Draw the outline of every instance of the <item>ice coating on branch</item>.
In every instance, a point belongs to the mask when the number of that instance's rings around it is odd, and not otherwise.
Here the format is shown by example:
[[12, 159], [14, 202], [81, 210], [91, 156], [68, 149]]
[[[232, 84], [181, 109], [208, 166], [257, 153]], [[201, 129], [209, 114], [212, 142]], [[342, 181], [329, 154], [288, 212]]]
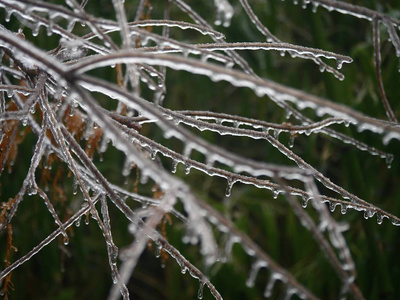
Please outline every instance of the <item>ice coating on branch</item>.
[[[308, 136], [321, 133], [386, 159], [389, 165], [394, 157], [332, 129], [354, 126], [361, 131], [370, 130], [380, 135], [385, 145], [400, 137], [400, 129], [396, 124], [368, 117], [349, 108], [316, 96], [258, 77], [235, 51], [275, 50], [289, 58], [313, 59], [321, 71], [329, 71], [342, 80], [343, 75], [320, 59], [334, 59], [338, 70], [352, 58], [322, 50], [281, 43], [262, 25], [244, 0], [240, 1], [253, 22], [270, 43], [224, 43], [222, 34], [216, 31], [192, 9], [180, 0], [165, 3], [164, 18], [170, 18], [169, 4], [174, 4], [197, 24], [168, 20], [145, 20], [129, 22], [123, 1], [113, 1], [117, 21], [103, 19], [85, 12], [86, 1], [67, 0], [68, 8], [43, 1], [0, 1], [0, 6], [6, 9], [6, 21], [15, 16], [32, 30], [33, 37], [42, 33], [45, 26], [47, 34], [59, 39], [59, 47], [48, 52], [23, 39], [22, 32], [14, 33], [0, 28], [2, 62], [10, 64], [1, 68], [0, 125], [17, 121], [19, 127], [28, 128], [39, 138], [20, 197], [39, 194], [56, 224], [55, 232], [36, 248], [1, 272], [1, 278], [34, 255], [58, 235], [64, 235], [63, 243], [68, 244], [67, 228], [73, 223], [79, 226], [82, 216], [86, 224], [92, 217], [104, 236], [113, 283], [125, 299], [129, 297], [124, 283], [130, 278], [122, 269], [131, 262], [133, 270], [148, 240], [154, 240], [156, 256], [171, 255], [181, 267], [181, 271], [199, 280], [198, 298], [203, 298], [203, 286], [207, 285], [217, 300], [221, 298], [205, 276], [163, 239], [165, 233], [162, 228], [170, 214], [174, 216], [173, 225], [178, 223], [188, 230], [183, 241], [197, 245], [207, 267], [217, 261], [218, 250], [222, 252], [221, 261], [228, 261], [235, 243], [241, 244], [245, 254], [254, 259], [246, 285], [253, 286], [260, 268], [268, 268], [270, 275], [265, 291], [266, 296], [271, 296], [276, 280], [283, 282], [282, 292], [287, 299], [296, 294], [300, 297], [314, 298], [289, 273], [272, 261], [262, 249], [230, 222], [228, 214], [220, 216], [197, 197], [196, 185], [192, 191], [184, 182], [198, 176], [191, 169], [201, 170], [204, 176], [217, 176], [227, 183], [219, 186], [221, 194], [230, 197], [234, 183], [239, 191], [244, 184], [271, 191], [277, 201], [292, 196], [303, 203], [299, 208], [307, 217], [306, 203], [311, 203], [316, 213], [314, 223], [302, 215], [299, 222], [326, 238], [316, 241], [320, 245], [331, 244], [339, 262], [334, 268], [339, 268], [346, 275], [339, 275], [346, 289], [354, 284], [354, 265], [342, 233], [346, 227], [332, 219], [322, 203], [327, 203], [333, 212], [338, 204], [342, 214], [353, 208], [368, 218], [375, 216], [379, 225], [386, 217], [395, 225], [400, 225], [399, 219], [338, 187], [294, 153]], [[167, 91], [176, 84], [167, 75], [178, 69], [196, 75], [204, 75], [214, 81], [227, 81], [232, 92], [248, 86], [263, 101], [287, 104], [282, 115], [287, 115], [287, 123], [271, 123], [251, 117], [184, 111], [170, 111], [149, 101], [159, 104], [163, 98], [170, 102]], [[44, 170], [54, 169], [60, 163], [52, 164], [54, 157], [70, 171], [73, 199], [79, 201], [70, 206], [79, 212], [62, 224], [51, 201], [51, 189], [60, 186], [55, 181], [41, 189], [35, 179], [41, 160], [51, 152], [53, 156], [46, 158]], [[207, 130], [218, 136], [254, 140], [271, 145], [290, 161], [287, 166], [275, 164], [267, 153], [259, 160], [252, 160], [220, 145], [218, 137], [214, 143], [206, 141]], [[120, 271], [117, 264], [118, 250], [112, 239], [109, 205], [116, 206], [127, 219], [134, 241], [123, 257], [123, 266]], [[121, 161], [112, 166], [125, 179], [119, 186], [110, 183], [103, 175], [102, 163], [90, 151], [102, 153], [105, 160], [110, 160], [114, 149], [120, 150]], [[156, 34], [158, 26], [165, 28], [192, 29], [215, 40], [214, 44], [196, 44], [196, 39], [175, 40], [181, 30], [163, 30], [162, 35]], [[216, 24], [229, 26], [234, 10], [228, 0], [215, 0]], [[303, 0], [303, 7], [312, 2], [313, 9], [322, 6], [342, 12], [351, 12], [343, 2]], [[381, 21], [386, 26], [397, 54], [399, 50], [396, 22], [389, 18]], [[311, 182], [316, 179], [333, 192], [337, 198], [320, 195]], [[111, 70], [117, 79], [115, 83], [99, 79], [104, 67]], [[145, 126], [153, 122], [159, 135], [160, 143]], [[220, 234], [226, 237], [226, 243], [219, 250], [215, 239]], [[140, 0], [138, 11], [149, 11], [149, 19], [152, 7]], [[307, 120], [299, 110], [311, 109], [314, 120]], [[78, 24], [86, 25], [86, 36], [79, 36]], [[150, 185], [147, 197], [132, 193], [129, 188], [141, 193]], [[122, 46], [109, 38], [121, 33]], [[227, 100], [226, 105], [234, 106], [232, 100], [219, 95], [217, 100]], [[117, 111], [104, 110], [103, 99]], [[10, 157], [10, 171], [20, 162]], [[279, 139], [289, 138], [289, 147], [280, 143]], [[175, 174], [179, 162], [185, 169]], [[43, 84], [35, 86], [41, 76], [45, 77]], [[294, 152], [290, 149], [296, 136], [296, 146]], [[241, 196], [224, 202], [241, 201]], [[1, 132], [2, 144], [8, 136]], [[173, 147], [175, 142], [179, 142], [178, 151]], [[127, 202], [138, 201], [137, 207]], [[138, 172], [130, 172], [135, 164]], [[10, 103], [17, 106], [9, 111]]]

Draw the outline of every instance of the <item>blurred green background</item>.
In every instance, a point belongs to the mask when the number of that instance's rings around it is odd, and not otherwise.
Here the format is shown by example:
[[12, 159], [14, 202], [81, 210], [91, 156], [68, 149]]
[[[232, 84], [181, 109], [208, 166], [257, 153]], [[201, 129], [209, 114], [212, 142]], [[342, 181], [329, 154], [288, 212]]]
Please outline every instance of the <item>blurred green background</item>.
[[[367, 115], [387, 120], [377, 87], [373, 58], [372, 27], [369, 22], [320, 8], [313, 14], [311, 7], [304, 9], [290, 1], [256, 0], [249, 2], [261, 21], [282, 41], [331, 51], [353, 57], [354, 62], [343, 67], [345, 81], [338, 81], [332, 74], [320, 72], [314, 63], [272, 52], [244, 51], [239, 52], [260, 77], [264, 77], [346, 105]], [[177, 174], [191, 186], [195, 194], [211, 204], [231, 220], [273, 258], [288, 270], [316, 295], [323, 299], [338, 299], [341, 283], [307, 230], [301, 226], [284, 197], [274, 198], [269, 191], [235, 183], [230, 198], [225, 197], [226, 181], [192, 170], [189, 176], [184, 174], [184, 168], [180, 164]], [[52, 243], [12, 273], [14, 288], [9, 299], [105, 299], [112, 284], [104, 239], [100, 230], [92, 219], [87, 226], [82, 219], [81, 226], [71, 229], [69, 246], [64, 246], [61, 240]], [[381, 136], [367, 132], [360, 133], [353, 127], [337, 126], [333, 128], [396, 156], [389, 170], [384, 160], [323, 135], [300, 136], [295, 139], [293, 151], [337, 184], [365, 200], [395, 215], [400, 216], [400, 184], [399, 141], [394, 140], [384, 146]], [[363, 213], [350, 210], [343, 216], [338, 207], [333, 214], [337, 221], [347, 222], [351, 227], [344, 235], [352, 253], [357, 272], [356, 282], [367, 299], [399, 299], [400, 257], [400, 230], [385, 219], [382, 225], [378, 225], [375, 218], [364, 220]], [[285, 112], [266, 97], [259, 98], [248, 89], [239, 89], [225, 82], [214, 83], [207, 78], [167, 69], [167, 92], [164, 105], [172, 109], [209, 110], [254, 118], [270, 122], [286, 122]], [[188, 274], [182, 275], [178, 264], [171, 258], [156, 258], [154, 247], [145, 251], [128, 285], [132, 299], [196, 299], [199, 283]], [[245, 285], [253, 260], [235, 243], [230, 261], [226, 264], [218, 263], [205, 272], [225, 299], [262, 299], [265, 286], [268, 281], [269, 271], [262, 269], [257, 277], [254, 289]], [[11, 255], [11, 262], [26, 253], [57, 228], [41, 198], [37, 196], [26, 196], [13, 220], [13, 244], [19, 251]], [[253, 159], [271, 163], [294, 164], [266, 142], [236, 137], [222, 137], [206, 131], [198, 134], [221, 147]], [[399, 60], [385, 30], [381, 29], [382, 74], [387, 96], [398, 118], [400, 117]], [[5, 170], [1, 175], [1, 201], [5, 202], [18, 192], [28, 169], [35, 138], [31, 133], [19, 147], [19, 153], [11, 174]], [[236, 1], [230, 1], [236, 10], [229, 28], [215, 28], [225, 34], [228, 42], [265, 41]], [[172, 224], [166, 223], [167, 240], [195, 265], [202, 269], [203, 263], [198, 247], [181, 243], [186, 229], [179, 220], [172, 218]], [[82, 195], [72, 195], [72, 178], [66, 176], [66, 166], [56, 162], [52, 167], [52, 177], [59, 168], [63, 168], [65, 175], [58, 186], [65, 191], [67, 202], [62, 202], [56, 193], [52, 200], [61, 217], [65, 217], [81, 203]], [[124, 157], [110, 145], [101, 162], [96, 153], [95, 161], [101, 171], [112, 182], [121, 184], [127, 179], [114, 170], [122, 168]], [[110, 208], [111, 222], [115, 242], [121, 249], [132, 241], [125, 217], [111, 204]], [[348, 2], [384, 12], [394, 17], [400, 17], [400, 4], [396, 1], [360, 1]], [[58, 45], [57, 35], [48, 36], [44, 27], [35, 38], [28, 28], [23, 28], [26, 38], [42, 49], [49, 50]], [[111, 1], [89, 1], [86, 10], [90, 15], [115, 19]], [[187, 1], [199, 14], [212, 24], [215, 14], [213, 1]], [[171, 29], [171, 37], [191, 43], [212, 42], [199, 34]], [[173, 149], [181, 150], [182, 145], [174, 140], [164, 140], [161, 133], [153, 126], [144, 126], [142, 133], [162, 142]], [[163, 1], [152, 1], [151, 18], [162, 18]], [[22, 26], [14, 16], [9, 23], [4, 22], [5, 11], [0, 10], [2, 24], [15, 32]], [[138, 1], [126, 1], [128, 20], [134, 17]], [[171, 17], [176, 20], [191, 20], [171, 4]], [[7, 236], [3, 232], [0, 236], [0, 258], [4, 259]], [[274, 290], [273, 299], [283, 297], [284, 287], [279, 282]], [[114, 81], [115, 74], [105, 70], [95, 74]], [[142, 194], [151, 194], [151, 182], [138, 188]], [[222, 250], [226, 236], [216, 231], [217, 238]], [[278, 140], [288, 144], [289, 136], [282, 134]], [[166, 168], [170, 168], [171, 160], [160, 158]], [[213, 299], [205, 286], [203, 299]], [[129, 184], [133, 185], [136, 175], [134, 170], [130, 175]], [[305, 111], [306, 115], [313, 117], [313, 111]], [[108, 105], [104, 99], [98, 99], [104, 106]], [[49, 195], [55, 192], [49, 184]], [[306, 209], [312, 214], [312, 206]]]

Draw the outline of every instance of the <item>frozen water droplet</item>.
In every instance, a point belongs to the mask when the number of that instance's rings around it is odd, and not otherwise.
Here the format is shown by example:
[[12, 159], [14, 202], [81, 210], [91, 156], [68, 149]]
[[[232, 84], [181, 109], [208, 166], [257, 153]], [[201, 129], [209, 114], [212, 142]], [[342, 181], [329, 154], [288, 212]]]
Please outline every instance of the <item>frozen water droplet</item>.
[[202, 299], [203, 297], [204, 284], [206, 284], [202, 281], [201, 281], [199, 286], [198, 295], [198, 299]]
[[389, 169], [391, 168], [391, 164], [394, 158], [394, 156], [390, 154], [388, 154], [388, 156], [387, 154], [385, 158], [386, 160], [387, 168]]
[[308, 204], [309, 198], [305, 196], [303, 196], [302, 199], [303, 203], [302, 201], [302, 207], [305, 208], [306, 208]]
[[261, 267], [266, 267], [267, 265], [267, 263], [263, 261], [259, 260], [257, 260], [252, 266], [249, 276], [246, 282], [246, 286], [250, 288], [254, 287], [256, 277]]
[[63, 241], [64, 245], [68, 245], [69, 243], [69, 237], [66, 235], [65, 234]]
[[9, 22], [12, 14], [13, 14], [14, 10], [12, 9], [6, 9], [6, 13], [5, 20], [7, 23]]
[[108, 144], [110, 140], [104, 133], [101, 141], [100, 144], [98, 151], [101, 153], [105, 153], [107, 151], [108, 145]]
[[185, 174], [188, 175], [189, 174], [191, 169], [191, 165], [189, 163], [185, 163]]
[[281, 130], [275, 129], [274, 132], [274, 137], [275, 139], [279, 139], [279, 136], [281, 132]]
[[122, 175], [125, 177], [129, 176], [131, 171], [132, 165], [132, 164], [131, 160], [127, 157], [126, 157], [122, 171]]
[[32, 34], [34, 37], [38, 36], [40, 27], [38, 23], [36, 23], [33, 27], [32, 29], [31, 27], [32, 33]]
[[33, 184], [29, 184], [27, 188], [27, 194], [30, 196], [32, 196], [37, 194], [37, 190]]
[[158, 246], [157, 246], [155, 250], [156, 252], [155, 251], [155, 255], [158, 259], [161, 255], [161, 251], [162, 247]]
[[174, 160], [172, 162], [172, 167], [171, 171], [172, 173], [176, 173], [177, 169], [177, 166], [179, 162], [180, 161]]
[[153, 150], [152, 152], [151, 150], [151, 159], [154, 160], [155, 160], [158, 152], [157, 150]]
[[289, 141], [289, 148], [293, 148], [294, 145], [295, 135], [291, 135]]
[[232, 188], [234, 183], [236, 182], [231, 178], [228, 178], [227, 181], [227, 186], [225, 191], [225, 195], [226, 197], [230, 197]]
[[240, 243], [241, 241], [242, 240], [238, 237], [233, 235], [229, 235], [225, 243], [224, 251], [221, 257], [221, 261], [223, 262], [227, 262], [230, 258], [233, 246], [236, 243]]
[[78, 181], [75, 177], [73, 184], [73, 195], [76, 195], [78, 191]]
[[315, 13], [316, 13], [318, 8], [319, 4], [315, 2], [312, 2], [312, 12]]
[[377, 222], [380, 226], [382, 224], [383, 220], [383, 215], [381, 213], [377, 212], [376, 214], [377, 220]]
[[392, 224], [396, 226], [400, 226], [400, 221], [397, 219], [393, 218], [389, 218]]
[[342, 68], [343, 64], [344, 61], [340, 59], [337, 59], [336, 64], [337, 62], [337, 68], [338, 70]]
[[373, 217], [373, 216], [375, 213], [375, 211], [371, 209], [366, 209], [364, 212], [364, 218], [367, 219]]
[[272, 273], [270, 277], [267, 285], [264, 291], [264, 297], [268, 298], [271, 297], [273, 288], [277, 279], [277, 276], [276, 278], [275, 273]]
[[80, 227], [81, 219], [81, 217], [80, 217], [76, 220], [75, 225], [76, 227]]
[[145, 184], [147, 183], [149, 178], [147, 173], [143, 171], [141, 174], [140, 178], [140, 182], [141, 184]]

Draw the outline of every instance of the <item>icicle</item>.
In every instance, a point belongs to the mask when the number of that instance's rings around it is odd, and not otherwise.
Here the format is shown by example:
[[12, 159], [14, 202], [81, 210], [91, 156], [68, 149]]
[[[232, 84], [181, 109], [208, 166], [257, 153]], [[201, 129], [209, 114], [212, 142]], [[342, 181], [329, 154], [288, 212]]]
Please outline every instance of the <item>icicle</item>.
[[144, 185], [145, 184], [148, 182], [149, 177], [147, 173], [148, 172], [142, 171], [140, 177], [140, 183]]
[[156, 258], [159, 258], [161, 256], [161, 252], [162, 246], [159, 244], [157, 244], [156, 247], [155, 252], [156, 250], [155, 254]]
[[371, 209], [366, 209], [364, 212], [364, 218], [367, 219], [373, 217], [373, 216], [375, 213], [375, 211]]
[[191, 143], [187, 143], [187, 145], [186, 143], [183, 151], [183, 156], [187, 158], [190, 158], [191, 152], [194, 147], [195, 146]]
[[200, 281], [200, 283], [198, 293], [198, 299], [202, 299], [203, 297], [203, 292], [205, 283], [204, 281]]
[[277, 273], [272, 273], [270, 276], [270, 278], [266, 287], [264, 291], [264, 297], [268, 298], [271, 297], [273, 288], [277, 279], [281, 276], [280, 275], [276, 276]]
[[191, 244], [194, 245], [198, 243], [199, 242], [199, 238], [197, 234], [196, 234], [192, 228], [187, 228], [186, 233], [183, 237], [182, 239], [183, 243], [187, 244]]
[[315, 13], [316, 13], [319, 5], [319, 3], [313, 2], [312, 3], [312, 12]]
[[184, 274], [185, 274], [187, 270], [186, 266], [182, 264], [181, 269], [181, 273]]
[[7, 22], [10, 22], [11, 17], [14, 12], [14, 10], [12, 9], [6, 9], [5, 12], [6, 12], [5, 21], [5, 22], [9, 23]]
[[76, 195], [78, 191], [78, 181], [75, 177], [73, 183], [73, 195]]
[[377, 212], [376, 214], [377, 220], [377, 222], [380, 226], [382, 224], [383, 220], [383, 215], [379, 212]]
[[282, 131], [278, 129], [274, 129], [274, 137], [275, 139], [279, 139], [279, 136], [281, 132]]
[[177, 169], [177, 166], [179, 162], [180, 161], [174, 160], [172, 162], [172, 167], [171, 171], [172, 173], [176, 173]]
[[347, 207], [349, 207], [345, 204], [341, 204], [341, 214], [346, 214], [347, 210]]
[[126, 157], [122, 170], [122, 175], [125, 177], [129, 176], [131, 171], [132, 165], [132, 164], [131, 160], [127, 157]]
[[90, 222], [89, 217], [89, 215], [86, 215], [84, 219], [84, 221], [85, 225], [89, 225], [89, 220]]
[[400, 226], [400, 221], [397, 219], [389, 217], [390, 222], [394, 225], [396, 226]]
[[305, 208], [306, 208], [310, 199], [311, 198], [309, 198], [306, 196], [302, 196], [302, 207]]
[[191, 169], [191, 165], [187, 162], [185, 164], [185, 174], [188, 175], [189, 175]]
[[30, 196], [36, 195], [37, 194], [37, 190], [35, 186], [33, 185], [35, 184], [28, 184], [27, 189], [27, 194]]
[[240, 243], [241, 240], [240, 237], [235, 236], [230, 234], [225, 244], [224, 251], [223, 256], [222, 254], [221, 261], [223, 262], [227, 262], [230, 258], [232, 249], [234, 244], [236, 243]]
[[267, 267], [267, 263], [266, 262], [261, 260], [257, 260], [252, 266], [249, 276], [246, 282], [246, 286], [249, 288], [250, 288], [254, 287], [255, 281], [256, 278], [259, 271], [262, 267]]
[[40, 28], [40, 24], [38, 23], [34, 23], [36, 24], [33, 24], [31, 28], [32, 32], [32, 35], [35, 37], [37, 37], [39, 33]]
[[93, 124], [94, 126], [93, 122], [88, 120], [89, 121], [86, 121], [84, 132], [82, 136], [83, 139], [87, 141], [92, 135], [94, 132]]
[[338, 59], [336, 60], [337, 68], [338, 70], [342, 68], [343, 64], [344, 61], [340, 59]]
[[226, 197], [230, 197], [232, 188], [234, 183], [235, 183], [235, 179], [234, 181], [231, 177], [228, 177], [227, 180], [227, 186], [225, 191], [225, 195]]
[[152, 150], [151, 153], [151, 159], [154, 160], [155, 160], [158, 152], [157, 150]]
[[15, 90], [14, 89], [10, 89], [6, 91], [8, 99], [9, 98], [13, 98], [15, 93]]
[[297, 289], [291, 286], [287, 286], [285, 292], [285, 294], [284, 299], [286, 300], [290, 300], [293, 295], [298, 291]]
[[292, 134], [290, 136], [289, 142], [288, 146], [289, 144], [289, 148], [293, 148], [294, 144], [295, 136], [296, 135]]
[[26, 127], [28, 123], [28, 119], [26, 115], [25, 118], [24, 116], [21, 120], [21, 123], [23, 127]]
[[29, 111], [32, 115], [34, 115], [36, 111], [35, 105], [32, 105], [32, 106]]
[[105, 153], [107, 151], [108, 145], [108, 144], [110, 140], [104, 133], [103, 136], [99, 146], [98, 151], [101, 153]]
[[386, 154], [385, 161], [386, 159], [387, 168], [389, 169], [391, 168], [391, 164], [394, 158], [394, 156], [390, 154], [388, 154], [387, 156]]
[[329, 204], [329, 208], [331, 212], [334, 212], [337, 205], [338, 204], [334, 202], [330, 202]]
[[47, 26], [46, 28], [47, 36], [51, 36], [53, 33], [53, 25], [54, 21], [52, 17], [49, 17], [49, 21]]
[[75, 225], [76, 227], [80, 227], [81, 221], [81, 217], [80, 217], [76, 220]]
[[388, 132], [388, 133], [384, 135], [383, 139], [383, 143], [384, 145], [388, 145], [390, 141], [390, 140], [395, 139], [400, 140], [400, 134], [396, 132]]

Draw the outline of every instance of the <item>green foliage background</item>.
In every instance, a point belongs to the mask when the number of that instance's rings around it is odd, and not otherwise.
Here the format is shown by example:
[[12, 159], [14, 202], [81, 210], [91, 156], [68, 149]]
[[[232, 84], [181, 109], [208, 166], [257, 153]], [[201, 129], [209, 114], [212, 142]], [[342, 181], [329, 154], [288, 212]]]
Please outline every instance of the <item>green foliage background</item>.
[[[272, 52], [246, 51], [240, 52], [258, 75], [344, 104], [370, 116], [386, 119], [377, 86], [373, 61], [372, 28], [369, 22], [318, 8], [317, 13], [290, 2], [256, 0], [251, 3], [260, 20], [281, 40], [295, 44], [323, 49], [351, 56], [355, 62], [342, 68], [346, 78], [342, 83], [328, 73], [321, 73], [313, 63]], [[324, 299], [336, 299], [340, 286], [340, 282], [307, 230], [300, 226], [286, 200], [281, 195], [276, 199], [266, 190], [235, 184], [230, 198], [224, 197], [226, 182], [195, 171], [186, 176], [181, 165], [176, 173], [192, 186], [194, 192], [232, 219], [235, 224], [314, 293]], [[74, 228], [70, 235], [70, 245], [64, 246], [61, 240], [51, 244], [11, 274], [15, 289], [10, 299], [105, 299], [112, 284], [103, 235], [93, 220], [86, 226], [82, 220], [82, 225]], [[395, 159], [389, 170], [384, 160], [321, 135], [303, 136], [296, 138], [293, 151], [334, 181], [351, 192], [393, 214], [400, 215], [400, 171], [399, 142], [394, 140], [387, 146], [383, 145], [381, 137], [369, 132], [360, 133], [354, 128], [338, 129], [344, 131], [366, 143], [395, 155]], [[378, 226], [375, 218], [365, 220], [362, 213], [350, 210], [343, 216], [338, 208], [334, 213], [335, 219], [348, 223], [350, 227], [345, 236], [352, 252], [358, 275], [356, 281], [367, 299], [400, 299], [398, 283], [400, 276], [400, 231], [387, 220]], [[285, 113], [265, 97], [259, 98], [249, 90], [236, 88], [224, 82], [215, 83], [204, 77], [168, 70], [167, 94], [165, 106], [170, 108], [208, 110], [252, 117], [271, 122], [285, 122]], [[187, 274], [182, 275], [178, 264], [170, 258], [165, 261], [155, 256], [155, 251], [149, 248], [143, 255], [128, 286], [134, 299], [197, 299], [198, 282]], [[247, 288], [245, 283], [248, 276], [252, 261], [239, 245], [234, 245], [231, 260], [226, 264], [218, 263], [206, 273], [225, 299], [261, 299], [269, 274], [265, 269], [261, 270], [254, 288]], [[11, 257], [16, 258], [30, 250], [56, 227], [42, 200], [37, 196], [25, 198], [13, 222], [14, 244], [19, 250]], [[247, 157], [268, 162], [293, 164], [266, 142], [241, 138], [223, 137], [204, 132], [202, 136], [235, 153], [245, 153]], [[400, 117], [399, 61], [390, 42], [382, 30], [382, 73], [387, 95], [397, 116]], [[20, 147], [18, 158], [11, 174], [4, 172], [1, 176], [1, 201], [6, 201], [17, 193], [28, 168], [35, 137], [29, 136]], [[242, 41], [265, 41], [244, 13], [237, 4], [231, 27], [217, 29], [223, 32], [229, 42]], [[166, 227], [168, 240], [201, 269], [202, 260], [197, 247], [182, 243], [183, 226], [174, 218]], [[123, 156], [109, 147], [102, 163], [97, 156], [97, 165], [110, 181], [119, 183], [126, 179], [116, 171], [122, 168]], [[126, 221], [119, 211], [110, 212], [115, 243], [122, 248], [131, 241]], [[397, 1], [361, 1], [351, 3], [380, 10], [393, 16], [400, 17], [400, 7]], [[29, 29], [24, 28], [25, 37], [41, 48], [51, 50], [58, 42], [56, 35], [48, 37], [42, 27], [38, 37], [32, 37]], [[89, 1], [86, 11], [93, 15], [114, 18], [111, 1]], [[211, 23], [214, 15], [213, 1], [191, 1], [190, 5]], [[62, 215], [73, 202], [72, 179], [66, 178], [62, 185], [68, 196], [67, 209], [60, 203], [55, 204]], [[204, 42], [204, 37], [171, 29], [172, 36], [195, 43]], [[152, 1], [153, 8], [152, 18], [162, 17], [159, 1]], [[15, 32], [21, 25], [13, 16], [10, 23], [1, 22]], [[142, 129], [157, 140], [163, 137], [149, 126]], [[127, 11], [134, 15], [137, 1], [126, 1]], [[5, 234], [0, 237], [0, 257], [5, 256]], [[282, 287], [278, 284], [273, 299], [282, 296]], [[179, 12], [172, 6], [171, 15], [178, 19]], [[212, 299], [210, 292], [205, 288], [204, 299]], [[279, 140], [287, 143], [290, 137], [282, 134]], [[161, 158], [163, 164], [169, 169], [170, 161]], [[113, 78], [114, 74], [101, 74], [106, 78]], [[174, 140], [168, 141], [174, 147], [179, 147]], [[224, 236], [220, 235], [222, 249]], [[4, 21], [4, 10], [0, 19]]]

